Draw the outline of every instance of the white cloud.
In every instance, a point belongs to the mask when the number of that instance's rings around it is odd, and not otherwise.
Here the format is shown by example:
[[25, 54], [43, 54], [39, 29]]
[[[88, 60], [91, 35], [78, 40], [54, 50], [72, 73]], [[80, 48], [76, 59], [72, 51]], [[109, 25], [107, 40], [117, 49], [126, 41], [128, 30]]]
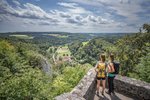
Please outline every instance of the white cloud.
[[119, 15], [126, 17], [128, 21], [133, 21], [131, 22], [139, 20], [139, 18], [137, 14], [139, 12], [143, 12], [147, 9], [143, 9], [140, 4], [140, 3], [144, 1], [142, 0], [135, 0], [137, 1], [129, 0], [69, 0], [72, 1], [84, 4], [90, 5], [94, 7], [95, 6], [99, 7], [98, 6], [100, 7], [98, 8], [104, 10], [108, 11], [105, 13], [109, 13], [110, 11]]
[[50, 10], [51, 16], [52, 16], [60, 20], [61, 22], [60, 21], [59, 25], [65, 25], [70, 27], [71, 26], [75, 27], [77, 26], [84, 27], [88, 26], [91, 27], [95, 27], [95, 25], [99, 26], [101, 23], [101, 25], [104, 24], [109, 24], [113, 22], [114, 22], [114, 21], [110, 19], [102, 18], [102, 16], [95, 15], [94, 13], [88, 10], [87, 10], [84, 8], [75, 3], [64, 3], [62, 2], [57, 4], [60, 5], [62, 8], [62, 10]]
[[[135, 21], [137, 24], [139, 19], [136, 13], [143, 10], [139, 4], [139, 2], [134, 3], [128, 0], [114, 0], [116, 1], [108, 0], [75, 0], [73, 3], [69, 2], [59, 2], [57, 3], [58, 9], [50, 9], [49, 12], [46, 11], [39, 6], [29, 3], [20, 4], [17, 0], [13, 0], [13, 2], [16, 6], [15, 7], [10, 4], [6, 1], [5, 0], [1, 0], [0, 5], [0, 15], [1, 13], [0, 20], [0, 25], [1, 27], [4, 20], [6, 24], [6, 22], [5, 18], [8, 19], [7, 22], [11, 22], [10, 26], [14, 24], [19, 25], [23, 24], [24, 26], [30, 30], [38, 28], [37, 31], [42, 30], [46, 31], [47, 30], [56, 30], [60, 29], [60, 31], [72, 31], [79, 32], [83, 31], [90, 32], [97, 32], [110, 31], [110, 32], [114, 30], [119, 32], [124, 30]], [[125, 17], [126, 18], [122, 20], [124, 21], [118, 21], [117, 17], [115, 20], [115, 15], [120, 15]], [[135, 30], [130, 28], [127, 31]], [[104, 13], [100, 11], [104, 9]], [[101, 13], [96, 14], [96, 11]], [[82, 6], [86, 4], [87, 7]], [[95, 11], [93, 11], [93, 8], [97, 10]], [[89, 5], [92, 8], [88, 8]], [[136, 10], [136, 9], [140, 9], [141, 10]]]
[[21, 4], [16, 0], [12, 0], [12, 1], [15, 5], [20, 6]]
[[25, 18], [34, 19], [47, 19], [52, 21], [53, 22], [58, 21], [54, 18], [53, 18], [46, 12], [39, 7], [34, 5], [30, 3], [23, 4], [23, 7], [19, 7], [19, 5], [17, 8], [13, 8], [12, 6], [7, 3], [7, 1], [2, 0], [2, 2], [0, 2], [0, 7], [1, 11], [0, 13], [3, 14], [9, 14], [13, 16]]
[[59, 15], [64, 18], [70, 18], [71, 16], [71, 15], [64, 12], [60, 12]]
[[75, 3], [71, 3], [59, 2], [58, 5], [70, 8], [74, 8], [79, 5]]
[[22, 11], [18, 11], [18, 14], [28, 17], [29, 16], [30, 17], [42, 19], [51, 19], [51, 17], [43, 10], [39, 7], [29, 3], [25, 3], [27, 4], [24, 4], [25, 9], [22, 9]]
[[82, 7], [81, 7], [76, 3], [67, 3], [61, 2], [57, 4], [65, 8], [62, 9], [64, 9], [71, 14], [88, 14], [93, 13], [89, 11]]
[[[132, 0], [69, 0], [71, 3], [71, 1], [74, 2], [91, 7], [92, 8], [96, 8], [100, 10], [101, 11], [96, 11], [94, 12], [106, 11], [104, 12], [108, 15], [102, 17], [108, 19], [109, 19], [113, 21], [113, 23], [116, 23], [116, 27], [120, 26], [124, 26], [124, 29], [122, 30], [127, 29], [131, 30], [132, 27], [132, 30], [138, 30], [138, 28], [137, 26], [141, 26], [144, 23], [148, 21], [150, 21], [148, 18], [149, 15], [150, 17], [148, 5], [144, 5], [147, 7], [145, 7], [142, 5], [140, 4], [145, 3], [150, 4], [150, 2], [146, 0], [134, 0], [136, 1]], [[105, 15], [102, 13], [100, 13], [100, 15]], [[136, 24], [137, 25], [135, 28], [135, 25], [132, 24]]]

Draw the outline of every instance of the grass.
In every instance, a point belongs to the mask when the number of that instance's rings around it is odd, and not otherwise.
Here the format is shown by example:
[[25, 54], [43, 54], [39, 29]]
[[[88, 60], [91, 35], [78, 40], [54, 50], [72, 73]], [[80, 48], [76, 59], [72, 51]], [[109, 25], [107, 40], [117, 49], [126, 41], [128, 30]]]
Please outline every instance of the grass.
[[88, 44], [89, 41], [85, 41], [87, 42], [82, 42], [83, 46], [86, 46], [84, 45]]
[[43, 35], [55, 36], [53, 37], [63, 38], [67, 38], [69, 36], [65, 35], [55, 34], [45, 34]]
[[57, 50], [56, 52], [58, 53], [58, 56], [63, 56], [65, 54], [66, 56], [66, 54], [70, 55], [71, 53], [67, 45], [63, 46], [60, 46]]
[[8, 36], [15, 37], [22, 39], [33, 39], [34, 37], [26, 35], [10, 35]]

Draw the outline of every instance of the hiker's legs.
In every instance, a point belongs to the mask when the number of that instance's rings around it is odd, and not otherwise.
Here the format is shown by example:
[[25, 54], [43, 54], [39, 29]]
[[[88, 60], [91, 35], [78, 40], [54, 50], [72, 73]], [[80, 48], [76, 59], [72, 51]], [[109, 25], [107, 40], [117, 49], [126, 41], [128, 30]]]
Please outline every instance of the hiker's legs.
[[97, 92], [99, 92], [100, 84], [100, 80], [97, 80]]
[[114, 78], [116, 77], [112, 77], [112, 92], [114, 92]]
[[113, 80], [114, 78], [113, 77], [109, 77], [109, 81], [110, 79], [109, 84], [110, 84], [109, 89], [110, 94], [113, 90]]
[[102, 81], [102, 95], [104, 93], [106, 81], [105, 79], [103, 80]]
[[110, 94], [111, 90], [111, 79], [108, 75], [108, 87], [109, 89], [108, 91]]

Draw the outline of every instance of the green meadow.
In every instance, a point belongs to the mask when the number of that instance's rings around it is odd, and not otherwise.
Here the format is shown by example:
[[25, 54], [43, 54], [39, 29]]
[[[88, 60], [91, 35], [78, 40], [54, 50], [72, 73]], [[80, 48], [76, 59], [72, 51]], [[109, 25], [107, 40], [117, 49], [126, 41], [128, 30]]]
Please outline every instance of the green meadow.
[[16, 37], [22, 39], [33, 39], [34, 37], [26, 35], [8, 35], [11, 37]]
[[43, 34], [46, 35], [53, 36], [59, 38], [68, 38], [68, 35], [64, 35], [56, 34]]
[[61, 46], [56, 50], [58, 51], [56, 51], [59, 56], [68, 55], [72, 54], [71, 53], [67, 45], [63, 46]]

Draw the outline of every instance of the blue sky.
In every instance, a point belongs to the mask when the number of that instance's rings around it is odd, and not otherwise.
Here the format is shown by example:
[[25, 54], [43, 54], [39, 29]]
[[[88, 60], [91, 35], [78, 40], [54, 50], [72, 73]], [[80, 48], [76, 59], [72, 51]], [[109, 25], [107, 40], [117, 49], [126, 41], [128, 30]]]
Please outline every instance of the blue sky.
[[32, 31], [39, 32], [59, 31], [68, 32], [79, 32], [83, 33], [84, 32], [100, 33], [127, 32], [137, 32], [142, 25], [142, 24], [146, 23], [150, 23], [150, 0], [0, 0], [0, 32]]

